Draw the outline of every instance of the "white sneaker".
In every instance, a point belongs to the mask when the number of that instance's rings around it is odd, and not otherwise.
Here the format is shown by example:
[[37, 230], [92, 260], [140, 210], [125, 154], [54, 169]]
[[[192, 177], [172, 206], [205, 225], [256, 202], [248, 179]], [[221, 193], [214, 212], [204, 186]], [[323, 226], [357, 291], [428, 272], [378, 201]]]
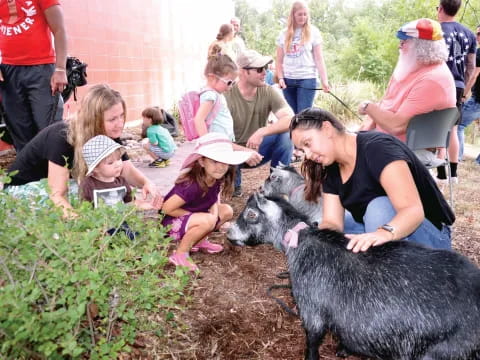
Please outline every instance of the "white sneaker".
[[[435, 178], [436, 182], [439, 187], [448, 186], [449, 182], [448, 183], [448, 179], [443, 179]], [[451, 177], [452, 184], [454, 185], [458, 184], [458, 177]]]

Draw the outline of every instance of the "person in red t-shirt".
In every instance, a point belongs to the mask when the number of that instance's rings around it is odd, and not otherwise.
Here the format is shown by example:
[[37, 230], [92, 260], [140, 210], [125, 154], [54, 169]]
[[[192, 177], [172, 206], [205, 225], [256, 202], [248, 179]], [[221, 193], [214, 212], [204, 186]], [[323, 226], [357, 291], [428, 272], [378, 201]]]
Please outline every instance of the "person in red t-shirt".
[[[0, 47], [2, 62], [0, 66], [0, 86], [2, 99], [6, 114], [6, 125], [12, 137], [17, 152], [42, 129], [52, 121], [61, 121], [63, 113], [63, 100], [54, 96], [57, 91], [62, 92], [67, 83], [66, 71], [67, 37], [59, 0], [0, 0]], [[56, 108], [57, 100], [58, 104], [57, 112], [53, 114]], [[54, 47], [51, 38], [53, 33]]]

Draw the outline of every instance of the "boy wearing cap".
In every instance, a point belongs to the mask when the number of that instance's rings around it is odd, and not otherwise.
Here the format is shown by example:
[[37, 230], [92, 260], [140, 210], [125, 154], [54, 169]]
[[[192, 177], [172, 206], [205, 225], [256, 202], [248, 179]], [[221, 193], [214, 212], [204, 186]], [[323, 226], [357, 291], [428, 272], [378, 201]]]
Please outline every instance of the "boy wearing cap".
[[98, 135], [86, 142], [83, 148], [83, 155], [88, 168], [87, 175], [80, 185], [80, 195], [82, 199], [93, 203], [96, 209], [101, 198], [107, 205], [114, 205], [121, 202], [127, 203], [132, 201], [131, 187], [124, 178], [120, 176], [123, 168], [123, 163], [121, 157], [125, 150], [122, 146], [106, 136], [102, 135]]
[[[239, 82], [232, 87], [225, 95], [229, 109], [233, 119], [236, 143], [255, 150], [250, 158], [246, 163], [251, 167], [259, 166], [271, 160], [271, 167], [275, 167], [281, 162], [288, 165], [291, 161], [293, 146], [291, 142], [288, 129], [291, 120], [294, 115], [290, 107], [283, 98], [276, 90], [266, 85], [265, 80], [267, 66], [274, 60], [269, 56], [264, 56], [253, 50], [246, 50], [236, 58], [239, 69]], [[241, 196], [241, 173], [239, 169], [236, 175], [234, 196]], [[279, 120], [268, 126], [267, 123], [271, 111]]]
[[[360, 130], [375, 130], [391, 134], [405, 142], [408, 123], [413, 116], [455, 106], [455, 84], [451, 73], [446, 65], [447, 51], [442, 35], [442, 31], [439, 23], [430, 19], [418, 19], [402, 26], [395, 35], [400, 39], [399, 50], [399, 59], [390, 80], [385, 94], [381, 101], [376, 103], [367, 100], [361, 103], [358, 110], [361, 115], [368, 115]], [[434, 162], [436, 157], [431, 152], [429, 161]]]
[[[443, 31], [449, 54], [446, 63], [454, 78], [456, 89], [456, 105], [460, 112], [460, 116], [456, 124], [452, 129], [449, 144], [450, 173], [454, 182], [458, 182], [457, 169], [459, 154], [459, 146], [457, 128], [461, 120], [463, 103], [465, 99], [464, 89], [473, 75], [475, 68], [476, 39], [472, 31], [461, 24], [455, 21], [455, 17], [461, 6], [462, 0], [440, 0], [437, 10], [437, 17], [441, 25]], [[446, 183], [446, 172], [445, 165], [437, 168], [438, 173], [437, 177], [441, 182]]]

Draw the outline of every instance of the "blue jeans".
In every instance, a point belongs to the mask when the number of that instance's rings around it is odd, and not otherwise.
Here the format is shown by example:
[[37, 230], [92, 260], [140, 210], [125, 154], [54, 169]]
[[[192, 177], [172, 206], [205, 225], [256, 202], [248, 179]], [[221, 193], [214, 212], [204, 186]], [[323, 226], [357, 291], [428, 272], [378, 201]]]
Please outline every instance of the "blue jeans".
[[246, 164], [237, 165], [235, 180], [235, 188], [239, 187], [241, 184], [241, 168], [254, 168], [262, 165], [271, 160], [271, 167], [276, 167], [280, 162], [285, 165], [290, 165], [293, 150], [293, 146], [291, 141], [289, 132], [285, 132], [283, 133], [266, 136], [261, 143], [258, 151], [263, 157], [262, 161], [257, 165], [252, 167]]
[[[387, 196], [382, 196], [374, 199], [368, 204], [367, 209], [363, 218], [363, 223], [359, 223], [355, 221], [350, 213], [346, 211], [345, 216], [344, 232], [347, 234], [357, 234], [373, 232], [383, 225], [389, 223], [396, 214], [396, 212]], [[445, 225], [440, 230], [432, 224], [429, 220], [425, 218], [418, 228], [414, 232], [403, 239], [403, 240], [415, 242], [431, 248], [444, 249], [451, 249], [451, 231], [449, 226]]]
[[475, 101], [474, 97], [470, 97], [463, 105], [463, 110], [461, 122], [458, 126], [457, 130], [459, 141], [459, 160], [463, 160], [464, 146], [464, 132], [465, 128], [471, 124], [476, 119], [480, 118], [480, 102]]
[[314, 98], [315, 96], [317, 81], [315, 78], [307, 79], [293, 79], [285, 78], [284, 80], [287, 86], [283, 91], [284, 96], [287, 102], [290, 106], [295, 114], [297, 114], [304, 109], [312, 107]]

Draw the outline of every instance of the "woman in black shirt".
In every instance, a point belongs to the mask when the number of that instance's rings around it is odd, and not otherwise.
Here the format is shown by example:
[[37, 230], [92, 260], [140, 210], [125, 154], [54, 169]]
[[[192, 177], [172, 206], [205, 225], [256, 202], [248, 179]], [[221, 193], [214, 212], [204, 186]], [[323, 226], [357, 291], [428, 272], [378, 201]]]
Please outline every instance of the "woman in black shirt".
[[311, 108], [303, 111], [293, 118], [290, 126], [291, 136], [296, 147], [304, 151], [306, 159], [302, 166], [302, 172], [306, 179], [306, 200], [317, 199], [323, 191], [323, 220], [320, 228], [330, 228], [345, 232], [350, 240], [348, 248], [355, 252], [365, 251], [371, 246], [379, 245], [389, 241], [404, 239], [436, 248], [451, 248], [450, 226], [456, 218], [428, 171], [411, 150], [401, 141], [389, 135], [377, 132], [348, 133], [338, 119], [328, 112], [317, 108]]
[[[126, 105], [120, 93], [103, 84], [99, 84], [91, 87], [88, 92], [83, 98], [77, 115], [68, 122], [57, 122], [45, 128], [28, 143], [17, 156], [9, 171], [18, 171], [12, 177], [12, 181], [6, 188], [14, 195], [22, 195], [22, 186], [26, 189], [35, 189], [35, 187], [25, 185], [46, 178], [50, 189], [49, 197], [54, 204], [63, 208], [65, 216], [74, 215], [71, 211], [72, 208], [67, 198], [70, 175], [80, 183], [86, 173], [86, 166], [82, 153], [82, 148], [86, 141], [97, 135], [106, 135], [117, 141], [121, 135], [124, 127], [126, 116]], [[157, 193], [155, 185], [136, 169], [125, 154], [122, 175], [131, 185], [141, 188], [144, 196], [152, 195], [153, 206], [161, 207], [162, 197]]]

